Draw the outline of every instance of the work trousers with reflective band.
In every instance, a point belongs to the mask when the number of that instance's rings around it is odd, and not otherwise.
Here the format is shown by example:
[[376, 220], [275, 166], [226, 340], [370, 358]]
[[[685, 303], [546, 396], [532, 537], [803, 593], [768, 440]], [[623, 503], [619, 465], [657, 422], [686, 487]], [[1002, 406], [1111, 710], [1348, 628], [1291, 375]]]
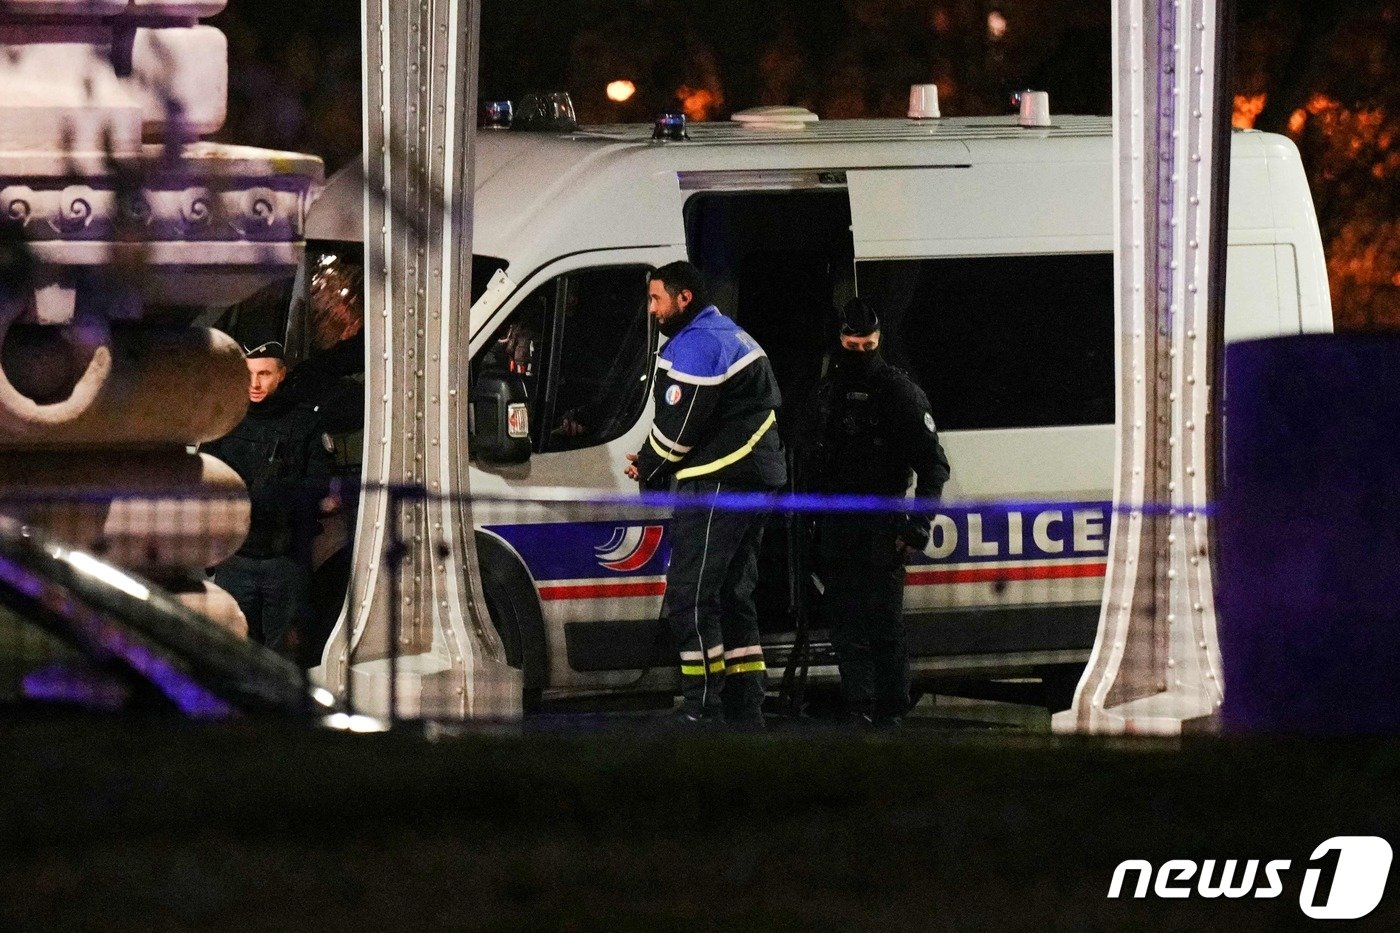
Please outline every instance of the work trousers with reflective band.
[[[663, 611], [679, 653], [684, 708], [688, 714], [743, 724], [761, 724], [765, 669], [753, 596], [758, 574], [758, 556], [767, 515], [763, 513], [726, 511], [711, 503], [678, 509], [670, 524], [671, 554]], [[696, 480], [679, 483], [678, 493], [714, 497], [723, 492], [751, 492], [764, 490]]]
[[904, 716], [909, 704], [909, 668], [902, 611], [906, 570], [896, 542], [900, 520], [882, 515], [823, 515], [818, 523], [818, 570], [824, 586], [823, 609], [838, 662], [847, 712], [883, 720]]

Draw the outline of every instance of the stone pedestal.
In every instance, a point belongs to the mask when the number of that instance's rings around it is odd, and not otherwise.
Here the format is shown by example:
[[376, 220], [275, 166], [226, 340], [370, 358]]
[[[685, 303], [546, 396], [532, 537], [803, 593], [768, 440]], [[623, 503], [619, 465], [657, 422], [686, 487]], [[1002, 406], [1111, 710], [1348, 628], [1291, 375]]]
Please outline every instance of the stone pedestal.
[[[240, 350], [230, 337], [188, 324], [203, 307], [230, 305], [279, 277], [290, 276], [302, 259], [302, 219], [323, 174], [316, 158], [198, 141], [221, 126], [226, 110], [227, 48], [223, 34], [198, 22], [222, 10], [225, 0], [7, 0], [0, 9], [0, 281], [0, 501], [74, 545], [93, 550], [160, 580], [187, 580], [237, 547], [247, 530], [248, 506], [239, 479], [224, 467], [190, 452], [190, 446], [222, 436], [243, 418], [248, 377]], [[237, 629], [225, 597], [191, 585], [190, 604], [210, 608]]]

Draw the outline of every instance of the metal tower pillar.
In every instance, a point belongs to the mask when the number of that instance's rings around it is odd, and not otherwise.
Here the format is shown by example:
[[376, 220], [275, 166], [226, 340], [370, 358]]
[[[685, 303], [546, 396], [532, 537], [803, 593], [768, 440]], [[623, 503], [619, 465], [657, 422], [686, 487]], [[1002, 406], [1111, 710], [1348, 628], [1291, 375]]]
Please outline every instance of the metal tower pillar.
[[[350, 695], [358, 709], [411, 717], [504, 719], [519, 717], [520, 673], [509, 667], [483, 601], [469, 501], [467, 392], [474, 152], [480, 0], [363, 0], [367, 352], [364, 495], [360, 507], [352, 589], [345, 612], [327, 648], [322, 672], [329, 687]], [[428, 496], [387, 492], [385, 487], [421, 487]]]
[[1219, 73], [1228, 63], [1222, 54], [1227, 0], [1116, 0], [1114, 15], [1115, 180], [1119, 196], [1117, 227], [1118, 452], [1115, 461], [1115, 501], [1123, 506], [1111, 533], [1109, 567], [1097, 642], [1071, 709], [1054, 717], [1056, 731], [1173, 734], [1210, 721], [1221, 705], [1223, 689], [1216, 631], [1207, 507], [1214, 470], [1211, 401], [1223, 309], [1225, 174], [1229, 164], [1228, 135], [1216, 131], [1222, 118]]

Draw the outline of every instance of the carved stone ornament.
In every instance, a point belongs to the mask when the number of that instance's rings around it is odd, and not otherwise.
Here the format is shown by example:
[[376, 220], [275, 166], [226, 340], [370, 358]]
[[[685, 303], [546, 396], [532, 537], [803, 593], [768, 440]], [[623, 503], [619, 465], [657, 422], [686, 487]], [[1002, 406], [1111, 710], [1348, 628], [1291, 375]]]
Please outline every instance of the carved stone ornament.
[[0, 0], [0, 228], [31, 281], [0, 283], [0, 510], [178, 589], [177, 597], [233, 632], [248, 631], [237, 605], [227, 594], [201, 579], [204, 569], [234, 553], [248, 531], [249, 507], [241, 479], [228, 467], [190, 448], [231, 431], [247, 411], [249, 379], [241, 348], [227, 334], [183, 324], [200, 308], [226, 308], [277, 278], [290, 277], [302, 259], [304, 216], [323, 179], [322, 162], [311, 156], [190, 140], [219, 130], [227, 108], [227, 41], [219, 31], [196, 21], [223, 11], [225, 0]]

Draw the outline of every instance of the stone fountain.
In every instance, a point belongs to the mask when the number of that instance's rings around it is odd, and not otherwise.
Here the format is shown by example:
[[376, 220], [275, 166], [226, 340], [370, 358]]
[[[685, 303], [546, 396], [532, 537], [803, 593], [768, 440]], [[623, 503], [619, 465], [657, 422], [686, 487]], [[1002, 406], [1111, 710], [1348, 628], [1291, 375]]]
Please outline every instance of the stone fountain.
[[232, 305], [271, 281], [292, 275], [303, 257], [303, 218], [324, 174], [319, 158], [204, 141], [226, 118], [228, 44], [219, 30], [199, 22], [223, 10], [226, 0], [0, 0], [0, 495], [6, 507], [72, 545], [92, 550], [173, 588], [185, 603], [236, 631], [244, 625], [233, 599], [203, 580], [202, 570], [233, 553], [247, 532], [248, 504], [241, 480], [224, 464], [194, 451], [195, 445], [222, 435], [242, 420], [247, 403], [247, 375], [240, 347], [227, 335], [191, 323], [204, 308]]

